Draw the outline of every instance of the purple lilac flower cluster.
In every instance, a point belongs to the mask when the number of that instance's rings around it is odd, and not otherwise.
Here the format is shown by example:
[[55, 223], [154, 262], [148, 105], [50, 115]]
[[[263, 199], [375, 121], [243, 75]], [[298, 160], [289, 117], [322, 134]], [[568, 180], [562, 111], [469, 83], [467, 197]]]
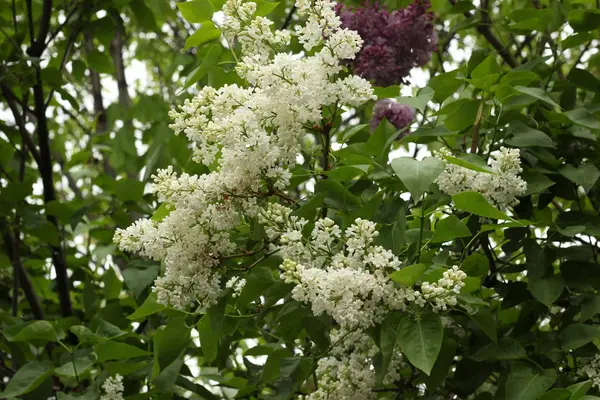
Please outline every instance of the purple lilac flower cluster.
[[437, 38], [432, 20], [434, 15], [427, 10], [431, 7], [429, 1], [417, 0], [406, 8], [390, 12], [377, 2], [367, 3], [361, 7], [349, 7], [342, 4], [337, 5], [336, 11], [340, 17], [344, 27], [357, 31], [364, 41], [363, 47], [353, 62], [354, 72], [378, 86], [387, 86], [402, 83], [412, 68], [425, 65], [430, 59], [431, 53], [437, 48]]
[[[398, 130], [402, 129], [411, 124], [415, 116], [415, 110], [409, 106], [401, 104], [391, 99], [384, 99], [377, 102], [374, 107], [371, 122], [371, 130], [374, 131], [380, 123], [383, 118], [385, 118]], [[399, 139], [404, 136], [409, 132], [405, 131], [399, 138]]]

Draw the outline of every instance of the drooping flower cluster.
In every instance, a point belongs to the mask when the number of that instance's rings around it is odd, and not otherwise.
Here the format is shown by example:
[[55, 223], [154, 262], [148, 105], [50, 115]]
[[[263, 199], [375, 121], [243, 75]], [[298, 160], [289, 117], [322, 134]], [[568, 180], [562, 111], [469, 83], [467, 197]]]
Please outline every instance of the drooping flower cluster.
[[594, 387], [600, 389], [600, 353], [592, 359], [587, 363], [580, 368], [580, 373], [585, 376], [592, 381]]
[[[265, 224], [265, 230], [273, 246], [277, 248], [284, 259], [281, 276], [286, 282], [296, 284], [291, 295], [296, 300], [308, 304], [315, 315], [327, 314], [332, 317], [339, 326], [332, 334], [333, 349], [331, 357], [320, 360], [317, 372], [320, 377], [319, 390], [312, 394], [310, 399], [372, 399], [374, 395], [371, 390], [375, 382], [375, 373], [372, 367], [377, 347], [365, 331], [381, 322], [390, 311], [407, 309], [410, 304], [420, 307], [430, 304], [434, 310], [444, 310], [456, 304], [456, 295], [464, 285], [465, 274], [456, 267], [449, 269], [437, 283], [422, 282], [420, 290], [395, 284], [387, 275], [400, 267], [400, 262], [392, 252], [374, 244], [378, 232], [374, 223], [360, 218], [343, 231], [329, 218], [319, 219], [308, 237], [301, 234], [308, 221], [291, 214], [293, 210], [272, 202], [259, 215], [259, 222]], [[397, 371], [398, 363], [394, 363], [388, 370], [392, 382]]]
[[[415, 111], [412, 107], [398, 103], [392, 99], [384, 99], [377, 102], [374, 107], [370, 125], [372, 131], [375, 130], [384, 118], [388, 120], [397, 130], [401, 130], [411, 124], [415, 116]], [[405, 136], [408, 132], [406, 131], [402, 133], [401, 137]]]
[[357, 31], [364, 42], [363, 48], [353, 62], [354, 72], [380, 86], [387, 86], [403, 82], [403, 78], [407, 76], [412, 68], [424, 66], [430, 59], [431, 53], [437, 48], [437, 38], [432, 21], [434, 15], [428, 11], [430, 5], [428, 1], [417, 0], [406, 8], [390, 12], [377, 2], [369, 2], [360, 7], [350, 7], [343, 5], [338, 5], [337, 11], [341, 18], [344, 27]]
[[227, 85], [220, 88], [204, 87], [197, 96], [169, 114], [175, 122], [170, 126], [177, 134], [184, 133], [191, 142], [194, 160], [210, 167], [211, 173], [199, 176], [185, 174], [177, 175], [170, 167], [154, 175], [154, 189], [160, 201], [170, 205], [172, 211], [160, 221], [141, 220], [125, 230], [118, 230], [114, 238], [120, 248], [163, 262], [167, 267], [165, 275], [155, 281], [158, 302], [182, 309], [197, 301], [202, 307], [214, 304], [221, 291], [220, 258], [236, 250], [229, 233], [245, 218], [255, 216], [260, 207], [259, 199], [285, 188], [291, 175], [288, 168], [295, 164], [301, 137], [309, 132], [306, 128], [322, 122], [322, 108], [334, 105], [356, 107], [375, 98], [370, 84], [358, 76], [339, 77], [342, 59], [353, 59], [363, 43], [356, 32], [341, 28], [341, 23], [330, 0], [297, 0], [297, 13], [307, 19], [306, 24], [297, 28], [297, 36], [307, 52], [317, 47], [311, 56], [300, 56], [287, 50], [291, 34], [286, 31], [271, 31], [272, 22], [256, 15], [256, 3], [239, 0], [228, 0], [223, 7], [225, 19], [221, 29], [230, 46], [237, 40], [241, 45], [241, 57], [235, 71], [249, 86]]
[[445, 159], [442, 153], [437, 155], [446, 163], [445, 170], [437, 177], [436, 182], [442, 191], [451, 196], [465, 191], [474, 191], [480, 193], [491, 203], [500, 208], [504, 208], [519, 204], [518, 197], [525, 193], [527, 186], [526, 182], [518, 176], [522, 169], [520, 163], [520, 150], [501, 147], [499, 152], [491, 155], [490, 166], [490, 173], [476, 171], [465, 167], [449, 163]]
[[102, 385], [102, 389], [104, 390], [105, 394], [101, 396], [100, 400], [123, 400], [124, 398], [123, 396], [124, 386], [122, 382], [123, 377], [117, 374], [113, 377], [108, 377]]
[[[319, 377], [318, 389], [307, 397], [311, 400], [327, 400], [331, 399], [348, 400], [363, 399], [367, 400], [377, 398], [376, 394], [372, 390], [376, 383], [376, 374], [373, 365], [373, 358], [379, 350], [370, 337], [362, 331], [354, 331], [343, 334], [338, 330], [333, 330], [330, 335], [332, 343], [336, 344], [332, 349], [331, 354], [327, 357], [319, 359], [316, 372]], [[395, 349], [392, 354], [392, 358], [386, 374], [383, 379], [382, 384], [391, 384], [400, 380], [399, 371], [406, 366], [399, 350]]]

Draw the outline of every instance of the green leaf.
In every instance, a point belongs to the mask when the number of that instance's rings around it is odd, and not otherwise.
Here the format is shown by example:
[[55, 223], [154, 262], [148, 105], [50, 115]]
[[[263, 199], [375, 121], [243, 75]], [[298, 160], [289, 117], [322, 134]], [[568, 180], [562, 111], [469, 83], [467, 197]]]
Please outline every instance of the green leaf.
[[393, 98], [395, 98], [399, 96], [400, 92], [400, 87], [397, 85], [390, 85], [392, 86], [382, 87], [374, 86], [374, 92], [378, 99]]
[[164, 305], [157, 303], [157, 296], [156, 292], [151, 292], [140, 307], [136, 309], [134, 313], [127, 317], [128, 319], [133, 320], [139, 320], [143, 319], [148, 316], [154, 314], [163, 310], [166, 308]]
[[593, 326], [580, 323], [575, 323], [566, 327], [559, 335], [561, 346], [564, 350], [569, 350], [576, 349], [589, 343], [597, 339], [600, 335], [600, 328]]
[[488, 275], [489, 267], [489, 262], [487, 258], [483, 255], [479, 253], [473, 253], [466, 258], [461, 265], [461, 269], [470, 277], [483, 277]]
[[593, 293], [585, 293], [582, 300], [581, 307], [580, 322], [584, 322], [599, 313], [600, 313], [600, 295]]
[[184, 362], [183, 355], [175, 360], [163, 370], [161, 371], [159, 375], [154, 378], [152, 382], [157, 388], [163, 392], [170, 392], [178, 377]]
[[204, 21], [199, 29], [193, 34], [186, 39], [184, 50], [194, 47], [198, 47], [205, 44], [216, 40], [221, 37], [221, 31], [217, 29], [212, 21]]
[[554, 148], [556, 144], [546, 133], [530, 127], [519, 120], [511, 121], [510, 127], [513, 135], [510, 139], [504, 141], [506, 144], [517, 147], [545, 147]]
[[586, 31], [590, 31], [600, 27], [600, 10], [592, 9], [572, 9], [568, 15], [568, 21], [574, 31], [579, 32]]
[[439, 315], [430, 311], [426, 311], [415, 320], [412, 315], [405, 315], [398, 325], [397, 337], [397, 341], [401, 348], [402, 352], [414, 366], [418, 368], [429, 376], [440, 351], [443, 339], [443, 326]]
[[545, 393], [537, 399], [542, 400], [566, 400], [570, 398], [571, 394], [571, 393], [568, 389], [562, 388], [555, 388]]
[[488, 361], [509, 360], [518, 359], [526, 357], [526, 352], [524, 347], [516, 340], [512, 338], [502, 338], [497, 344], [491, 343], [478, 350], [471, 358], [477, 361]]
[[264, 293], [269, 287], [273, 285], [276, 281], [270, 268], [266, 266], [257, 266], [252, 269], [246, 278], [246, 284], [242, 290], [238, 299], [238, 304], [246, 304], [254, 300]]
[[416, 97], [399, 97], [395, 100], [401, 104], [407, 105], [418, 110], [422, 112], [424, 111], [427, 104], [434, 96], [434, 90], [429, 87], [424, 87], [419, 90]]
[[145, 268], [139, 268], [131, 267], [126, 269], [122, 271], [123, 278], [125, 283], [129, 289], [133, 291], [136, 297], [140, 295], [147, 287], [153, 283], [158, 275], [159, 271], [159, 265], [150, 265]]
[[78, 379], [78, 378], [86, 375], [90, 371], [94, 364], [94, 359], [88, 354], [81, 355], [75, 356], [74, 360], [68, 361], [59, 367], [55, 369], [55, 374], [65, 378], [72, 379]]
[[95, 344], [94, 350], [98, 357], [98, 362], [104, 362], [110, 360], [118, 360], [139, 357], [148, 355], [148, 352], [137, 347], [125, 343], [110, 341], [106, 341]]
[[528, 284], [528, 288], [535, 299], [548, 307], [550, 307], [560, 296], [565, 287], [565, 282], [561, 275], [553, 275], [553, 276], [537, 278], [530, 277]]
[[393, 281], [407, 287], [412, 287], [418, 280], [423, 274], [428, 267], [428, 264], [414, 264], [412, 265], [406, 266], [401, 269], [397, 271], [392, 272], [389, 276]]
[[258, 0], [254, 2], [257, 4], [256, 13], [257, 16], [265, 16], [269, 14], [278, 6], [279, 6], [280, 2], [276, 2], [260, 0]]
[[8, 383], [3, 393], [0, 393], [0, 398], [12, 398], [26, 394], [35, 389], [44, 382], [47, 378], [51, 376], [53, 371], [52, 364], [48, 361], [30, 361], [18, 370]]
[[412, 197], [415, 202], [420, 198], [422, 194], [426, 192], [435, 180], [441, 173], [445, 169], [442, 161], [435, 157], [428, 157], [420, 161], [418, 161], [410, 157], [403, 157], [392, 160], [391, 165], [393, 170], [410, 192]]
[[191, 23], [203, 23], [206, 21], [210, 21], [214, 13], [213, 7], [210, 1], [206, 0], [192, 0], [194, 1], [182, 2], [176, 3], [177, 8], [179, 9], [182, 15], [185, 20]]
[[161, 372], [175, 361], [189, 345], [191, 329], [186, 326], [184, 318], [176, 318], [169, 321], [167, 325], [159, 328], [155, 333], [153, 341], [154, 347], [154, 360], [158, 365]]
[[217, 65], [222, 50], [222, 46], [216, 42], [215, 44], [211, 45], [200, 66], [199, 66], [190, 73], [186, 79], [180, 92], [181, 92], [188, 88], [206, 76], [210, 69], [216, 65]]
[[346, 142], [357, 133], [363, 130], [371, 124], [358, 124], [345, 131], [338, 140], [339, 143], [344, 143]]
[[535, 400], [552, 386], [556, 379], [556, 371], [553, 369], [542, 370], [525, 362], [516, 362], [512, 365], [506, 385], [506, 398], [513, 400]]
[[593, 163], [587, 162], [576, 168], [568, 163], [559, 169], [560, 174], [564, 176], [576, 184], [581, 186], [588, 192], [590, 191], [600, 177], [600, 171]]
[[[465, 100], [458, 104], [453, 110], [444, 120], [444, 125], [452, 131], [457, 132], [465, 130], [474, 124], [478, 110], [481, 102], [477, 100]], [[450, 104], [454, 105], [455, 103]]]
[[445, 337], [438, 357], [432, 369], [430, 376], [425, 381], [428, 390], [433, 392], [443, 382], [444, 382], [449, 373], [454, 363], [454, 358], [456, 355], [457, 343], [453, 338]]
[[381, 367], [377, 372], [377, 381], [381, 382], [386, 374], [394, 353], [394, 349], [397, 335], [396, 330], [392, 322], [395, 317], [393, 314], [389, 314], [387, 318], [382, 323], [379, 330], [379, 346], [381, 354]]
[[468, 237], [472, 235], [469, 229], [466, 224], [459, 220], [454, 214], [448, 217], [438, 221], [435, 228], [435, 234], [431, 241], [432, 243], [436, 243], [447, 242], [455, 239], [461, 237]]
[[428, 84], [435, 92], [433, 99], [436, 103], [441, 103], [458, 90], [464, 83], [461, 79], [457, 79], [457, 75], [460, 69], [456, 69], [449, 72], [438, 74], [432, 78], [430, 80]]
[[142, 199], [144, 192], [144, 183], [134, 179], [125, 178], [115, 182], [115, 190], [117, 198], [124, 202], [128, 201], [132, 201], [136, 202]]
[[47, 321], [39, 320], [41, 321], [33, 321], [24, 325], [14, 325], [3, 330], [2, 333], [9, 342], [27, 342], [34, 341], [43, 345], [50, 341], [56, 342], [58, 340], [56, 332], [51, 323]]
[[463, 192], [452, 196], [452, 199], [457, 209], [485, 217], [496, 219], [511, 220], [511, 218], [488, 203], [486, 199], [479, 193], [475, 192]]
[[537, 171], [538, 170], [528, 169], [521, 174], [521, 177], [526, 181], [527, 185], [527, 190], [525, 194], [526, 195], [545, 192], [543, 191], [556, 183], [545, 175]]
[[481, 309], [474, 314], [470, 315], [471, 318], [476, 324], [492, 341], [492, 342], [497, 343], [498, 340], [497, 336], [497, 332], [496, 321], [493, 314], [489, 310], [485, 309]]
[[105, 285], [104, 289], [105, 295], [108, 300], [118, 299], [122, 289], [123, 284], [118, 278], [113, 268], [109, 267], [103, 277], [104, 285]]
[[591, 73], [589, 71], [577, 68], [570, 71], [568, 76], [568, 80], [573, 83], [577, 86], [586, 90], [593, 91], [600, 91], [600, 80]]
[[[487, 173], [489, 174], [493, 173], [486, 165], [484, 160], [473, 154], [466, 154], [461, 156], [466, 158], [458, 158], [451, 156], [445, 156], [444, 158], [451, 164], [457, 165], [468, 169], [483, 173]], [[469, 161], [468, 159], [472, 160], [473, 162]], [[467, 156], [470, 156], [467, 160]]]
[[113, 63], [107, 53], [101, 52], [97, 50], [94, 50], [86, 54], [86, 58], [89, 68], [100, 74], [113, 74], [114, 70]]
[[569, 36], [562, 40], [560, 44], [563, 50], [572, 48], [577, 47], [590, 41], [594, 39], [593, 35], [587, 32], [581, 32], [583, 33], [578, 33]]
[[567, 117], [571, 121], [576, 124], [594, 130], [600, 130], [600, 123], [598, 120], [591, 112], [584, 108], [579, 108], [564, 112], [563, 115]]
[[339, 182], [329, 179], [325, 180], [322, 180], [316, 183], [315, 188], [315, 194], [322, 193], [326, 195], [325, 204], [333, 208], [341, 210], [348, 210], [348, 209], [360, 206], [360, 201]]
[[471, 73], [471, 83], [475, 86], [479, 88], [488, 88], [499, 79], [500, 75], [502, 71], [496, 60], [496, 55], [490, 55], [477, 66]]
[[514, 89], [521, 93], [528, 95], [559, 109], [561, 107], [550, 98], [550, 97], [543, 89], [537, 88], [533, 88], [522, 86], [515, 86]]
[[571, 385], [567, 388], [572, 394], [569, 400], [578, 400], [584, 397], [584, 396], [589, 390], [592, 386], [593, 382], [590, 380], [586, 380], [588, 381], [584, 381]]
[[156, 210], [150, 219], [153, 221], [160, 222], [173, 211], [175, 207], [168, 203], [162, 203]]

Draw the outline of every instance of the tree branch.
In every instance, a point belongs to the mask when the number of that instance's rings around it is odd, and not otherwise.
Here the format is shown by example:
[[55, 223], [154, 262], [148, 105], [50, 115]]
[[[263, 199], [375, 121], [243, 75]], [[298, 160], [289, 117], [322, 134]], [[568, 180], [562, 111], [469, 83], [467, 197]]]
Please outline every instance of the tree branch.
[[[53, 178], [53, 170], [50, 146], [50, 137], [47, 123], [46, 110], [41, 72], [39, 65], [36, 69], [36, 82], [33, 88], [35, 111], [37, 122], [37, 132], [40, 155], [40, 162], [38, 166], [43, 185], [43, 196], [45, 205], [56, 200], [56, 196]], [[66, 317], [72, 315], [72, 306], [70, 298], [70, 288], [66, 261], [60, 236], [58, 246], [50, 245], [52, 252], [52, 258], [56, 274], [57, 288], [62, 316]], [[45, 0], [37, 39], [34, 41], [32, 36], [32, 44], [28, 49], [27, 53], [33, 57], [40, 57], [44, 50], [44, 45], [48, 31], [52, 7], [52, 0]], [[46, 218], [60, 232], [56, 216], [46, 214]], [[31, 18], [31, 0], [27, 1], [30, 17], [29, 24], [33, 25]]]
[[32, 312], [36, 319], [41, 320], [45, 319], [44, 313], [27, 274], [22, 265], [20, 257], [19, 248], [10, 231], [10, 228], [4, 219], [0, 219], [0, 230], [2, 233], [4, 245], [6, 251], [13, 265], [15, 275], [18, 276], [20, 284], [31, 308]]
[[[91, 87], [92, 96], [94, 104], [94, 113], [96, 121], [95, 128], [95, 135], [101, 135], [107, 131], [107, 114], [103, 103], [102, 88], [99, 74], [94, 69], [89, 68]], [[85, 32], [85, 44], [86, 52], [91, 53], [94, 49], [93, 38], [89, 32]], [[110, 177], [115, 178], [116, 173], [110, 164], [107, 157], [103, 157], [103, 166], [104, 170]]]
[[18, 107], [12, 94], [9, 88], [4, 85], [5, 84], [0, 83], [0, 87], [2, 91], [2, 93], [6, 99], [9, 107], [10, 108], [23, 141], [39, 168], [40, 162], [40, 155], [30, 135], [25, 126], [25, 124]]
[[[482, 0], [480, 10], [481, 18], [481, 22], [477, 25], [476, 29], [494, 48], [508, 65], [513, 68], [517, 67], [518, 65], [514, 57], [496, 36], [491, 32], [490, 25], [490, 20], [488, 10], [488, 4], [487, 0]], [[472, 18], [475, 16], [467, 11], [464, 14], [466, 18]], [[456, 4], [456, 0], [449, 0], [452, 5]]]
[[111, 12], [117, 23], [117, 27], [114, 38], [111, 42], [110, 49], [115, 67], [115, 77], [117, 82], [119, 97], [119, 103], [126, 108], [131, 108], [131, 99], [128, 92], [128, 86], [125, 74], [125, 68], [123, 56], [124, 36], [125, 34], [124, 23], [119, 13], [115, 11]]

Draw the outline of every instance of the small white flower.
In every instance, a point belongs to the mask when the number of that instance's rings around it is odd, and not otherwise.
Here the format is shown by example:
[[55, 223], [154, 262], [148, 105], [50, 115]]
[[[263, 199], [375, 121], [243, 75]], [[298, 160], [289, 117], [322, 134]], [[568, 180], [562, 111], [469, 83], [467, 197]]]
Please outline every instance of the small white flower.
[[104, 390], [105, 394], [101, 396], [100, 400], [124, 400], [123, 396], [124, 386], [122, 382], [123, 377], [117, 374], [113, 377], [108, 377], [102, 385], [102, 389]]

